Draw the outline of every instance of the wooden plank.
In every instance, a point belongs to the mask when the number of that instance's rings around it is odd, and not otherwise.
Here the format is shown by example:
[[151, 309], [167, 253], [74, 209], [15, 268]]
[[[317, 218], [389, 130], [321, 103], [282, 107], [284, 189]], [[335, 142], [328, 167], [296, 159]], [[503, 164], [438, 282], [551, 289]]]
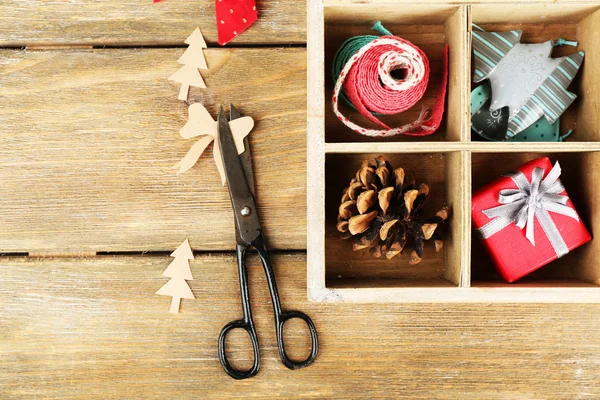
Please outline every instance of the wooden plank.
[[[275, 341], [270, 300], [258, 259], [250, 258], [250, 280], [254, 311], [261, 348], [262, 369], [258, 376], [248, 381], [234, 381], [223, 373], [217, 358], [217, 337], [223, 324], [241, 315], [235, 261], [232, 255], [213, 254], [200, 256], [190, 264], [195, 278], [190, 284], [197, 300], [183, 300], [180, 315], [168, 314], [169, 298], [153, 294], [167, 279], [160, 275], [171, 259], [151, 256], [64, 259], [0, 258], [0, 322], [0, 385], [3, 399], [32, 398], [201, 398], [222, 399], [255, 397], [314, 398], [407, 398], [412, 399], [457, 398], [505, 399], [510, 398], [600, 398], [600, 354], [600, 308], [592, 305], [510, 305], [484, 305], [406, 304], [401, 307], [391, 304], [319, 304], [306, 302], [305, 255], [278, 254], [273, 257], [284, 308], [300, 309], [314, 318], [320, 337], [320, 354], [312, 367], [290, 372], [279, 361]], [[287, 331], [291, 353], [300, 357], [309, 345], [300, 325], [292, 324]], [[241, 341], [231, 341], [241, 364], [248, 364]]]
[[449, 56], [447, 114], [448, 121], [446, 125], [448, 140], [453, 140], [468, 141], [470, 136], [470, 105], [469, 90], [464, 89], [470, 86], [470, 79], [469, 75], [470, 67], [470, 34], [468, 28], [468, 7], [462, 6], [444, 23], [444, 31], [449, 49]]
[[307, 235], [307, 268], [308, 294], [310, 298], [316, 299], [325, 288], [325, 189], [325, 125], [324, 121], [325, 109], [325, 70], [324, 59], [325, 55], [323, 3], [319, 0], [307, 0], [307, 12], [311, 27], [307, 33], [307, 62], [308, 66], [307, 79], [307, 209], [311, 210], [306, 217], [308, 230]]
[[[0, 136], [4, 139], [0, 151], [0, 209], [3, 215], [0, 237], [0, 252], [59, 251], [155, 251], [173, 249], [188, 236], [194, 249], [211, 250], [232, 249], [234, 244], [233, 218], [227, 189], [222, 186], [212, 158], [212, 145], [193, 169], [179, 176], [175, 165], [196, 141], [182, 139], [177, 132], [187, 122], [187, 104], [177, 100], [179, 85], [166, 79], [179, 67], [176, 61], [184, 49], [112, 49], [108, 50], [31, 52], [10, 50], [0, 51]], [[245, 114], [256, 118], [256, 127], [250, 135], [256, 179], [259, 212], [271, 247], [283, 249], [303, 249], [306, 245], [306, 138], [306, 53], [304, 49], [208, 49], [205, 53], [210, 69], [201, 72], [209, 89], [191, 88], [189, 102], [203, 102], [214, 116], [217, 105], [232, 102]]]
[[394, 142], [386, 143], [382, 142], [370, 143], [357, 142], [341, 143], [325, 143], [325, 153], [330, 154], [337, 153], [341, 154], [350, 153], [375, 153], [379, 152], [400, 153], [419, 153], [449, 151], [468, 151], [474, 153], [509, 153], [532, 152], [575, 152], [600, 151], [600, 142], [582, 142], [571, 141], [567, 142], [424, 142]]
[[[486, 3], [482, 2], [471, 6], [473, 17], [473, 23], [478, 24], [512, 24], [525, 25], [520, 27], [524, 32], [522, 38], [524, 43], [528, 36], [543, 32], [546, 28], [549, 31], [556, 29], [550, 25], [563, 24], [575, 24], [579, 22], [587, 16], [597, 10], [600, 5], [599, 0], [581, 1], [571, 1], [567, 0], [553, 1], [545, 1], [536, 7], [530, 7], [526, 4], [520, 1], [499, 2], [491, 0]], [[542, 25], [536, 30], [539, 32], [532, 32], [530, 28], [537, 25]], [[543, 23], [539, 22], [543, 19]]]
[[[185, 38], [199, 25], [209, 45], [217, 45], [217, 33], [214, 0], [168, 0], [155, 4], [150, 0], [126, 0], [122, 1], [98, 0], [45, 1], [41, 0], [25, 1], [0, 0], [0, 15], [2, 19], [0, 26], [0, 46], [65, 45], [79, 45], [83, 44], [120, 46], [125, 45], [182, 45]], [[306, 27], [306, 10], [303, 2], [291, 2], [256, 0], [259, 18], [255, 24], [232, 42], [233, 46], [240, 44], [298, 44], [305, 43]]]
[[448, 280], [461, 287], [470, 287], [470, 263], [471, 240], [470, 201], [469, 190], [471, 178], [470, 157], [469, 152], [451, 152], [446, 155], [445, 179], [444, 183], [451, 221], [450, 226], [445, 228], [444, 241], [444, 246], [446, 254], [447, 265], [444, 276]]
[[[503, 3], [510, 4], [514, 3], [523, 4], [523, 0], [504, 0], [500, 2], [499, 0], [478, 0], [474, 1], [448, 0], [424, 0], [419, 2], [419, 4], [429, 4], [438, 5], [441, 3], [445, 5], [451, 4], [454, 5], [466, 5], [477, 4], [486, 5], [491, 4], [491, 5]], [[538, 4], [546, 7], [553, 4], [564, 5], [569, 5], [573, 4], [577, 5], [589, 3], [593, 4], [598, 2], [598, 0], [529, 0], [530, 3], [538, 3]], [[349, 6], [355, 4], [362, 4], [367, 3], [365, 0], [323, 0], [325, 7], [341, 6]], [[395, 3], [395, 0], [368, 0], [369, 5], [370, 3], [374, 8]]]
[[587, 100], [581, 103], [578, 119], [579, 128], [588, 133], [588, 140], [597, 139], [600, 128], [600, 118], [585, 118], [590, 114], [595, 115], [600, 106], [600, 81], [597, 71], [600, 66], [600, 52], [597, 51], [600, 43], [600, 10], [599, 10], [588, 16], [578, 25], [577, 32], [577, 37], [579, 41], [579, 49], [585, 51], [585, 56], [586, 68], [582, 70], [580, 85], [581, 96]]

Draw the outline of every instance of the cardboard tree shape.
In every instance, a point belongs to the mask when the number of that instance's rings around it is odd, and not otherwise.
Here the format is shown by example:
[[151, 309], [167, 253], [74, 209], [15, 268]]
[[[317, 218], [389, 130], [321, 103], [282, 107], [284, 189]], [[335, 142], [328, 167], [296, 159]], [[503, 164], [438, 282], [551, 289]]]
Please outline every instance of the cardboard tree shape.
[[208, 69], [207, 63], [203, 53], [203, 48], [208, 48], [198, 27], [184, 42], [189, 45], [188, 49], [184, 53], [178, 60], [178, 63], [188, 65], [194, 66], [199, 69]]
[[163, 273], [162, 275], [171, 278], [168, 282], [157, 291], [156, 294], [170, 296], [172, 297], [170, 312], [177, 314], [179, 311], [180, 302], [182, 298], [191, 299], [195, 298], [186, 281], [187, 280], [193, 280], [189, 264], [189, 260], [194, 258], [187, 238], [171, 255], [174, 259]]
[[189, 65], [185, 65], [168, 78], [169, 80], [181, 83], [181, 88], [178, 97], [179, 100], [186, 101], [187, 99], [190, 86], [205, 88], [207, 88], [198, 70], [195, 66]]
[[[185, 172], [195, 164], [209, 144], [214, 141], [213, 156], [224, 186], [226, 180], [222, 160], [220, 149], [216, 140], [217, 132], [217, 123], [202, 104], [195, 103], [189, 106], [189, 119], [185, 126], [180, 130], [180, 135], [184, 138], [190, 138], [198, 136], [205, 136], [192, 146], [186, 155], [177, 165], [179, 168], [178, 174]], [[245, 116], [228, 122], [230, 126], [239, 155], [245, 152], [244, 139], [250, 132], [254, 125], [254, 121], [250, 116]]]
[[184, 54], [179, 58], [178, 62], [184, 64], [179, 70], [169, 77], [169, 80], [181, 83], [181, 87], [178, 99], [186, 102], [190, 86], [206, 88], [204, 81], [199, 73], [198, 68], [207, 69], [207, 65], [203, 53], [203, 48], [207, 47], [199, 28], [196, 29], [184, 42], [190, 45]]
[[176, 258], [180, 258], [189, 260], [193, 260], [194, 258], [188, 239], [186, 239], [176, 250], [171, 253], [170, 257]]

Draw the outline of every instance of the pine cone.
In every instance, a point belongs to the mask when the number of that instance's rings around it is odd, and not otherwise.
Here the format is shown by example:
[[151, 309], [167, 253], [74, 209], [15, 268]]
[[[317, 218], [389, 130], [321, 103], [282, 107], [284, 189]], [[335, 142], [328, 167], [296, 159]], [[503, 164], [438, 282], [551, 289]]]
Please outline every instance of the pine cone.
[[370, 252], [376, 257], [384, 255], [389, 259], [402, 252], [408, 241], [413, 245], [410, 262], [413, 266], [421, 261], [425, 241], [434, 239], [436, 251], [440, 251], [443, 245], [441, 238], [435, 231], [439, 224], [447, 219], [448, 210], [445, 206], [433, 217], [422, 220], [423, 206], [430, 189], [426, 184], [422, 184], [416, 190], [414, 178], [405, 183], [405, 171], [401, 168], [393, 169], [383, 156], [378, 156], [375, 166], [365, 160], [356, 175], [342, 195], [338, 218], [337, 228], [343, 239], [354, 238], [353, 251], [370, 248]]

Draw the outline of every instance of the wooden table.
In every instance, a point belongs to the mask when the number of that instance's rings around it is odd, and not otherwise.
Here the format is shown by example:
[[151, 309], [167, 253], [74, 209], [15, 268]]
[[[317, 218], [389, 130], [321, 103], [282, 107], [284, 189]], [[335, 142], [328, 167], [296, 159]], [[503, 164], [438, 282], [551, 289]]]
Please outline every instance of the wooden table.
[[[260, 21], [226, 48], [216, 46], [214, 7], [211, 0], [167, 0], [156, 5], [149, 0], [55, 2], [0, 0], [0, 214], [0, 398], [226, 398], [243, 397], [372, 398], [536, 398], [600, 398], [600, 307], [591, 305], [347, 305], [310, 303], [306, 300], [305, 97], [305, 7], [303, 2], [258, 0]], [[262, 372], [252, 380], [236, 382], [223, 373], [216, 356], [217, 336], [222, 325], [241, 314], [233, 249], [233, 223], [227, 191], [221, 186], [211, 157], [203, 157], [191, 171], [178, 176], [174, 167], [194, 141], [180, 139], [178, 131], [187, 119], [187, 105], [177, 100], [178, 86], [165, 79], [176, 70], [183, 40], [199, 24], [211, 48], [205, 52], [211, 70], [203, 73], [208, 89], [191, 91], [190, 102], [203, 102], [214, 115], [218, 104], [232, 102], [258, 122], [251, 136], [261, 216], [272, 250], [284, 307], [304, 310], [315, 320], [322, 345], [315, 365], [301, 371], [289, 371], [279, 362], [266, 283], [257, 259], [251, 258], [251, 286], [262, 353]], [[196, 253], [190, 285], [197, 300], [183, 300], [180, 315], [168, 314], [169, 298], [153, 295], [166, 279], [160, 275], [170, 260], [167, 253], [188, 237]], [[292, 355], [303, 356], [309, 344], [300, 325], [291, 324], [287, 332]], [[245, 341], [240, 335], [232, 344], [240, 365], [248, 365], [250, 354], [241, 351]]]

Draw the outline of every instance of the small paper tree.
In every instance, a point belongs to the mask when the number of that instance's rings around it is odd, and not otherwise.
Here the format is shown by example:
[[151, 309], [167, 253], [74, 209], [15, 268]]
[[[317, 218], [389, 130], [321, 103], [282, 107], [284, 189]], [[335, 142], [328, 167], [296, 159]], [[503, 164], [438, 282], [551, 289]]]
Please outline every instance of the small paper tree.
[[184, 42], [190, 46], [178, 60], [179, 63], [184, 64], [179, 70], [169, 77], [169, 80], [182, 83], [178, 98], [180, 100], [186, 101], [187, 99], [190, 86], [207, 88], [197, 68], [204, 69], [208, 69], [207, 64], [203, 53], [203, 49], [208, 48], [198, 27]]
[[186, 281], [187, 280], [194, 280], [189, 266], [189, 260], [194, 258], [187, 238], [170, 256], [175, 258], [161, 275], [172, 278], [155, 293], [161, 295], [172, 296], [172, 300], [169, 312], [177, 314], [179, 311], [180, 302], [182, 298], [191, 299], [195, 298]]
[[203, 53], [203, 49], [208, 48], [198, 27], [184, 42], [189, 45], [188, 49], [184, 53], [178, 60], [178, 63], [188, 65], [194, 66], [199, 69], [208, 69], [208, 67]]

